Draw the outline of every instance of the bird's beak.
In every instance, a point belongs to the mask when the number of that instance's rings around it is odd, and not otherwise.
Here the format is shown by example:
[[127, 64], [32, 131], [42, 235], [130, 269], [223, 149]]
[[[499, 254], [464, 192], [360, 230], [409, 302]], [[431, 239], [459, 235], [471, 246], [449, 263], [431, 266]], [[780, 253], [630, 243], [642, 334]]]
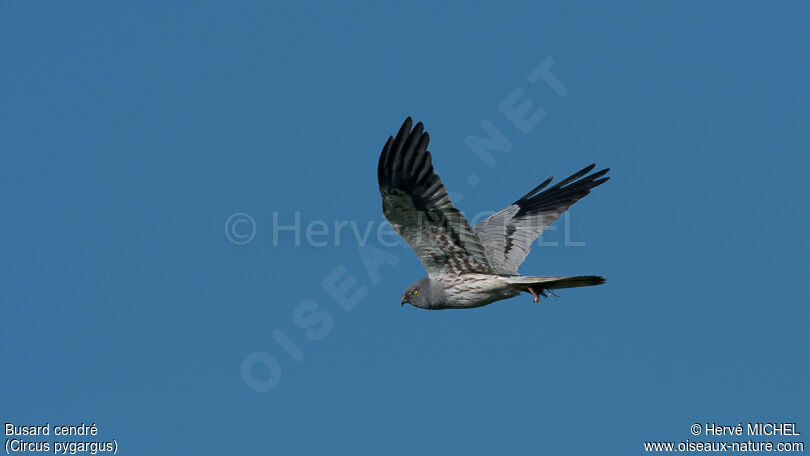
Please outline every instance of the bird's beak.
[[401, 306], [404, 306], [405, 303], [408, 302], [406, 298], [406, 297], [403, 296], [401, 302]]

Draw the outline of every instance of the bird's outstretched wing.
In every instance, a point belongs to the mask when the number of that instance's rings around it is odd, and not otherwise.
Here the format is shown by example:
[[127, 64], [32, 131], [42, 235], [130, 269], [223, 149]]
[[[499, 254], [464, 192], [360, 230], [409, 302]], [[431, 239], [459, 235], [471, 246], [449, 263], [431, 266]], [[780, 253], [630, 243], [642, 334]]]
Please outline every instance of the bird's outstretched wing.
[[485, 247], [487, 256], [498, 274], [517, 274], [518, 268], [530, 251], [531, 245], [544, 229], [553, 223], [574, 203], [585, 196], [595, 187], [607, 181], [610, 177], [603, 177], [610, 169], [604, 169], [588, 175], [596, 165], [592, 164], [549, 188], [541, 192], [554, 178], [548, 179], [516, 202], [477, 224], [474, 229]]
[[412, 130], [412, 120], [407, 118], [395, 138], [390, 136], [382, 151], [378, 166], [378, 177], [384, 214], [392, 226], [409, 245], [417, 255], [431, 278], [444, 278], [472, 272], [483, 273], [494, 273], [481, 242], [461, 212], [453, 206], [444, 186], [433, 168], [430, 154], [427, 150], [429, 135], [423, 132], [423, 126], [420, 121]]

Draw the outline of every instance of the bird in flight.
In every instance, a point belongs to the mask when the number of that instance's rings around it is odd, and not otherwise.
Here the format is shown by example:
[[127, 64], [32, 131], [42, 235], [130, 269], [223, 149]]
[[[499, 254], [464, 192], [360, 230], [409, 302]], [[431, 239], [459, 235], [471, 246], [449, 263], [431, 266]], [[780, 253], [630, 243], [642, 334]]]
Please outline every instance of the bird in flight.
[[427, 150], [429, 138], [420, 121], [414, 126], [410, 117], [405, 120], [396, 137], [389, 137], [382, 151], [378, 165], [378, 178], [383, 204], [383, 213], [392, 226], [418, 256], [428, 275], [408, 287], [402, 295], [401, 303], [432, 310], [476, 308], [526, 292], [532, 295], [535, 302], [557, 289], [599, 285], [607, 280], [600, 276], [522, 276], [516, 271], [529, 252], [531, 245], [544, 229], [553, 223], [573, 204], [610, 178], [604, 176], [610, 169], [605, 169], [592, 173], [595, 163], [548, 188], [553, 178], [548, 179], [516, 201], [473, 227], [452, 203], [444, 186], [432, 167], [431, 154]]

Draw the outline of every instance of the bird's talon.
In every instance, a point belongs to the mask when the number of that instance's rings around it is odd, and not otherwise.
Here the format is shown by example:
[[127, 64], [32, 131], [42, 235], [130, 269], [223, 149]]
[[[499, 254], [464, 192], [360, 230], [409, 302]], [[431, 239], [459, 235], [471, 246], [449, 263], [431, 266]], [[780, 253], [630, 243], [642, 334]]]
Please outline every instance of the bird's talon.
[[538, 294], [532, 287], [528, 287], [529, 292], [532, 294], [534, 303], [538, 303], [539, 302], [539, 298]]

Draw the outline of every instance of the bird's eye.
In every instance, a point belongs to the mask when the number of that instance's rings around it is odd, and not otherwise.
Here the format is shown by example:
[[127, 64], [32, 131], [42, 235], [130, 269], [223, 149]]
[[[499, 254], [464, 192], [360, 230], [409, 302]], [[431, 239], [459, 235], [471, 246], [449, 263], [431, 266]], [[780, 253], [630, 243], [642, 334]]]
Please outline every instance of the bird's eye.
[[412, 293], [412, 295], [417, 295], [418, 293], [418, 289], [414, 289]]

